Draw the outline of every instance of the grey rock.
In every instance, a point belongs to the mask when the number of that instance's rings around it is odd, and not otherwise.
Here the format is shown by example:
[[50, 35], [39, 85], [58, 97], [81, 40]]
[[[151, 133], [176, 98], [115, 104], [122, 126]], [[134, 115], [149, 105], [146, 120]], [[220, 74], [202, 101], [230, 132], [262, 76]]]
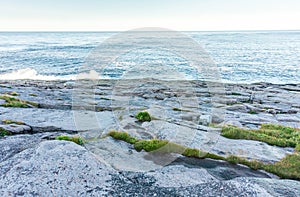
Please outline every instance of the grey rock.
[[0, 162], [1, 162], [24, 150], [30, 148], [34, 147], [43, 139], [37, 135], [18, 135], [14, 136], [8, 136], [4, 138], [0, 138], [0, 148], [1, 146], [0, 153]]
[[82, 147], [75, 144], [75, 143], [63, 141], [47, 141], [39, 144], [37, 148], [30, 148], [1, 163], [0, 164], [1, 173], [0, 178], [0, 192], [1, 196], [17, 196], [21, 195], [26, 196], [84, 196], [103, 195], [107, 194], [108, 188], [111, 188], [108, 182], [111, 178], [109, 173], [114, 171], [112, 169], [108, 168]]
[[[199, 125], [199, 121], [204, 120], [222, 125], [231, 124], [240, 127], [257, 128], [263, 123], [274, 123], [300, 128], [300, 108], [299, 85], [277, 85], [262, 83], [247, 85], [226, 84], [226, 91], [239, 93], [242, 95], [226, 95], [223, 91], [209, 90], [205, 82], [183, 81], [162, 82], [148, 79], [148, 81], [138, 80], [117, 81], [111, 80], [101, 80], [79, 93], [72, 94], [77, 82], [16, 81], [2, 82], [0, 93], [16, 91], [20, 94], [18, 98], [39, 103], [41, 108], [22, 109], [0, 107], [1, 119], [21, 120], [27, 125], [0, 125], [15, 135], [0, 138], [0, 196], [7, 196], [299, 196], [299, 181], [280, 180], [274, 175], [261, 171], [255, 171], [241, 165], [234, 165], [221, 161], [186, 158], [176, 154], [160, 155], [154, 152], [148, 153], [144, 151], [138, 152], [134, 150], [133, 145], [110, 138], [102, 138], [108, 131], [114, 129], [125, 131], [136, 138], [147, 139], [153, 138], [166, 139], [190, 147], [225, 156], [233, 154], [248, 159], [254, 159], [266, 162], [276, 162], [292, 152], [293, 148], [282, 148], [255, 141], [226, 139], [220, 135], [220, 129]], [[71, 142], [59, 141], [46, 141], [58, 135], [66, 135], [66, 133], [78, 133], [88, 140], [84, 148]], [[133, 116], [140, 110], [147, 110], [155, 118], [150, 122], [139, 123]], [[72, 108], [72, 96], [78, 97]], [[254, 110], [259, 114], [248, 114], [249, 110]], [[174, 111], [174, 107], [184, 110]], [[30, 96], [31, 92], [37, 96]], [[8, 84], [11, 88], [5, 88]], [[21, 133], [33, 133], [28, 135]]]
[[32, 130], [30, 126], [26, 125], [9, 124], [8, 124], [6, 125], [0, 125], [0, 128], [2, 128], [8, 131], [13, 134], [23, 134], [30, 133], [31, 129]]
[[284, 148], [273, 146], [271, 146], [265, 143], [256, 141], [248, 140], [236, 140], [225, 138], [221, 136], [217, 138], [217, 142], [213, 145], [211, 150], [210, 151], [216, 154], [220, 154], [222, 150], [223, 156], [234, 155], [251, 160], [256, 160], [271, 163], [278, 161], [285, 157], [288, 154], [292, 154], [293, 150], [289, 148]]
[[208, 182], [217, 181], [215, 177], [210, 174], [209, 174], [207, 170], [203, 168], [189, 168], [182, 165], [171, 165], [158, 169], [153, 172], [144, 173], [147, 175], [152, 176], [156, 179], [155, 185], [162, 187], [179, 187], [190, 186]]
[[0, 105], [2, 105], [6, 103], [6, 101], [1, 99], [0, 100]]
[[230, 125], [235, 126], [241, 128], [243, 128], [243, 125], [238, 121], [230, 120], [226, 120], [228, 121], [225, 121], [220, 124], [219, 125], [219, 126], [223, 126]]
[[114, 117], [112, 113], [107, 111], [102, 112], [82, 111], [71, 111], [51, 109], [41, 109], [37, 108], [31, 109], [15, 108], [12, 111], [11, 108], [0, 108], [2, 113], [1, 118], [3, 119], [16, 120], [20, 120], [30, 126], [34, 132], [64, 131], [68, 131], [72, 132], [90, 130], [94, 129], [103, 130], [109, 129], [113, 125], [115, 125]]
[[201, 115], [199, 121], [202, 125], [206, 125], [206, 126], [212, 123], [212, 119], [211, 115]]
[[230, 111], [237, 111], [242, 113], [246, 113], [248, 111], [246, 106], [241, 104], [235, 104], [237, 105], [228, 106], [226, 109]]

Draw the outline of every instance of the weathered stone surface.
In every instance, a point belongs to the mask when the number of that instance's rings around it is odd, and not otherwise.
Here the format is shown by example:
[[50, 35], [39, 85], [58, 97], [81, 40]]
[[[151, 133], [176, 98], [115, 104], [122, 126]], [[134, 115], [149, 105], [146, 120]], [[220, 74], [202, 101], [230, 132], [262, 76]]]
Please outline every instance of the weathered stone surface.
[[30, 148], [0, 163], [1, 174], [0, 177], [0, 192], [1, 196], [82, 196], [105, 195], [110, 187], [108, 181], [112, 179], [109, 173], [114, 170], [108, 168], [103, 164], [99, 162], [96, 158], [83, 148], [71, 142], [61, 141], [49, 141], [40, 143], [36, 148]]
[[[296, 181], [271, 179], [267, 173], [251, 170], [245, 167], [232, 165], [222, 162], [210, 160], [203, 160], [180, 157], [170, 165], [164, 167], [158, 165], [150, 171], [141, 172], [137, 172], [135, 168], [131, 168], [133, 172], [116, 171], [109, 165], [103, 164], [108, 160], [100, 156], [92, 154], [83, 147], [71, 142], [61, 141], [40, 141], [43, 137], [41, 133], [33, 135], [26, 135], [12, 136], [5, 139], [1, 139], [0, 143], [6, 142], [10, 142], [10, 146], [13, 147], [23, 141], [29, 142], [29, 137], [34, 143], [26, 147], [23, 142], [22, 149], [0, 161], [0, 192], [1, 196], [89, 196], [148, 196], [152, 195], [161, 196], [217, 196], [221, 195], [230, 196], [236, 196], [240, 195], [251, 196], [299, 196], [300, 183]], [[127, 163], [128, 167], [133, 166], [144, 165], [144, 162], [138, 162], [132, 154], [136, 154], [136, 158], [143, 156], [143, 153], [126, 153], [134, 158], [131, 163]], [[120, 148], [126, 152], [128, 148], [128, 144], [124, 143], [111, 143], [115, 145], [120, 144]], [[98, 147], [104, 152], [113, 154], [117, 152], [110, 152], [115, 148], [107, 149]], [[105, 157], [111, 157], [109, 154]]]
[[0, 138], [0, 160], [1, 162], [28, 148], [35, 147], [41, 140], [41, 138], [39, 136], [35, 135], [18, 135], [14, 136], [8, 136], [4, 138]]
[[17, 120], [21, 120], [25, 123], [31, 127], [34, 132], [38, 132], [61, 131], [59, 130], [72, 132], [79, 131], [83, 131], [92, 129], [96, 129], [103, 130], [110, 127], [114, 122], [113, 114], [110, 112], [105, 111], [105, 112], [79, 111], [74, 112], [74, 111], [61, 110], [51, 109], [43, 109], [33, 108], [28, 109], [18, 108], [14, 108], [12, 111], [12, 108], [0, 108], [1, 112], [1, 119]]
[[3, 124], [5, 125], [0, 125], [0, 128], [2, 128], [8, 131], [12, 134], [23, 134], [30, 133], [31, 129], [32, 130], [30, 126], [26, 125], [9, 124]]
[[180, 187], [189, 186], [215, 181], [219, 180], [217, 179], [213, 176], [209, 174], [207, 170], [203, 168], [189, 168], [182, 165], [170, 165], [157, 170], [153, 172], [149, 172], [145, 174], [151, 176], [153, 176], [156, 180], [155, 184], [156, 186], [167, 187]]
[[[0, 127], [10, 131], [14, 135], [0, 138], [0, 196], [147, 196], [300, 196], [299, 190], [300, 186], [298, 181], [280, 180], [274, 175], [261, 171], [255, 171], [240, 165], [232, 165], [226, 162], [207, 159], [202, 160], [183, 157], [179, 155], [158, 155], [154, 153], [136, 152], [130, 144], [102, 136], [111, 129], [126, 131], [137, 138], [146, 139], [158, 138], [169, 140], [189, 147], [196, 148], [224, 156], [232, 154], [249, 159], [254, 159], [266, 162], [275, 162], [292, 152], [293, 148], [282, 148], [255, 141], [228, 139], [220, 136], [220, 129], [206, 127], [201, 119], [203, 117], [221, 125], [230, 124], [240, 127], [255, 129], [263, 123], [273, 123], [300, 128], [300, 85], [282, 85], [264, 84], [241, 85], [225, 84], [226, 92], [219, 91], [219, 89], [209, 89], [205, 83], [193, 82], [167, 82], [135, 80], [123, 81], [104, 80], [98, 82], [89, 89], [84, 89], [82, 96], [72, 89], [76, 84], [72, 82], [21, 81], [1, 82], [0, 94], [15, 92], [19, 94], [18, 98], [39, 103], [41, 108], [24, 109], [0, 107], [0, 121], [5, 119], [22, 121], [27, 125], [1, 124]], [[77, 133], [88, 140], [84, 148], [71, 142], [59, 141], [50, 141], [60, 134]], [[153, 121], [141, 123], [134, 118], [135, 113], [145, 110], [151, 113]]]

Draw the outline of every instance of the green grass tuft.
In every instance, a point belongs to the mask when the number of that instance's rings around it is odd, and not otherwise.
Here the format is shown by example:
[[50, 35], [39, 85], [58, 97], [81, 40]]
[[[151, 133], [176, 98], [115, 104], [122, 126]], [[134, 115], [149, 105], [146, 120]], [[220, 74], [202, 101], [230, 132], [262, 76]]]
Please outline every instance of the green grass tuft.
[[84, 141], [81, 137], [77, 136], [72, 136], [74, 137], [70, 136], [58, 136], [54, 139], [59, 140], [61, 140], [70, 141], [75, 143], [79, 145], [83, 145], [84, 143]]
[[[300, 154], [296, 153], [288, 155], [280, 161], [273, 164], [267, 164], [254, 160], [248, 160], [237, 156], [231, 155], [227, 157], [224, 157], [203, 151], [196, 149], [189, 148], [166, 140], [160, 140], [156, 139], [148, 140], [139, 140], [130, 136], [130, 135], [124, 132], [113, 131], [108, 134], [115, 139], [124, 141], [134, 145], [134, 147], [138, 152], [144, 150], [147, 152], [156, 151], [160, 153], [175, 153], [180, 154], [187, 157], [193, 157], [202, 159], [207, 158], [218, 160], [223, 160], [233, 164], [242, 164], [252, 169], [257, 170], [264, 170], [272, 173], [277, 175], [282, 178], [293, 179], [300, 180]], [[264, 129], [268, 128], [269, 129], [278, 129], [289, 130], [291, 134], [294, 129], [283, 127], [285, 128], [274, 126], [275, 127], [262, 125]], [[298, 144], [296, 149], [298, 149]]]
[[173, 108], [173, 111], [182, 111], [182, 109], [177, 108]]
[[14, 124], [21, 125], [25, 125], [25, 123], [20, 121], [7, 120], [3, 120], [1, 121], [5, 124]]
[[237, 96], [241, 96], [243, 94], [236, 92], [232, 92], [231, 95]]
[[0, 127], [0, 137], [4, 137], [5, 136], [10, 135], [12, 134], [8, 131]]
[[144, 112], [138, 112], [135, 116], [135, 118], [141, 122], [146, 122], [146, 121], [150, 122], [151, 121], [151, 117], [149, 113], [146, 111], [142, 111]]
[[134, 147], [137, 151], [146, 150], [144, 151], [149, 152], [157, 150], [161, 148], [167, 144], [168, 144], [168, 141], [162, 140], [152, 139], [154, 140], [141, 140], [137, 141], [134, 145]]
[[194, 157], [199, 158], [201, 154], [200, 152], [201, 151], [197, 149], [187, 148], [186, 149], [182, 154], [183, 156], [190, 157]]
[[260, 141], [265, 142], [271, 145], [274, 145], [282, 147], [296, 147], [298, 143], [299, 145], [300, 143], [300, 133], [299, 129], [295, 129], [293, 128], [276, 125], [262, 125], [260, 129], [256, 130], [251, 130], [241, 129], [237, 127], [231, 126], [226, 126], [222, 128], [221, 135], [228, 138], [235, 139], [243, 139]]
[[121, 140], [131, 144], [135, 144], [138, 140], [136, 138], [132, 137], [127, 133], [126, 132], [110, 131], [108, 134], [108, 136], [110, 136], [117, 140]]
[[300, 180], [300, 156], [298, 153], [294, 153], [294, 154], [287, 155], [287, 156], [278, 162], [277, 162], [274, 164], [266, 164], [264, 167], [263, 165], [263, 169], [267, 171], [277, 175], [282, 178], [293, 179]]
[[16, 92], [10, 92], [6, 94], [8, 94], [9, 95], [14, 96], [18, 96], [20, 95]]
[[172, 108], [173, 111], [186, 112], [191, 112], [189, 110], [178, 108], [174, 107], [176, 108]]
[[247, 113], [252, 114], [258, 114], [258, 112], [253, 110], [251, 110]]
[[1, 106], [5, 107], [9, 107], [24, 108], [28, 108], [32, 106], [34, 107], [38, 107], [40, 105], [38, 104], [33, 102], [27, 101], [22, 100], [8, 95], [0, 95], [0, 99], [2, 99], [6, 101], [7, 102], [1, 105]]

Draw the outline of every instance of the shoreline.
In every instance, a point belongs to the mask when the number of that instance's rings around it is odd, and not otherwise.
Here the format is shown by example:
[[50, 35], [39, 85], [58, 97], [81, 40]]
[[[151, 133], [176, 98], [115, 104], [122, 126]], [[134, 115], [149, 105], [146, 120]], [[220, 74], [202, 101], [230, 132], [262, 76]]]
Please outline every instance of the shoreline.
[[[300, 84], [277, 85], [264, 83], [247, 85], [231, 84], [210, 84], [214, 91], [209, 90], [209, 84], [202, 81], [159, 81], [151, 79], [143, 80], [110, 80], [109, 79], [89, 82], [85, 80], [79, 82], [80, 90], [76, 89], [76, 81], [36, 81], [30, 80], [0, 81], [0, 127], [11, 134], [0, 138], [0, 144], [3, 148], [0, 152], [0, 173], [0, 194], [34, 191], [38, 194], [50, 194], [49, 181], [56, 187], [62, 187], [72, 195], [87, 192], [81, 185], [88, 187], [94, 195], [119, 195], [126, 191], [133, 195], [142, 192], [151, 195], [161, 195], [168, 194], [181, 195], [183, 190], [185, 195], [205, 195], [209, 193], [215, 195], [227, 194], [231, 196], [256, 192], [262, 196], [266, 192], [276, 195], [282, 190], [299, 195], [300, 182], [296, 180], [283, 179], [262, 170], [253, 170], [244, 165], [238, 165], [212, 159], [204, 159], [184, 157], [177, 154], [165, 157], [143, 151], [139, 152], [134, 149], [133, 145], [108, 137], [107, 133], [112, 130], [124, 131], [139, 140], [162, 139], [194, 149], [203, 150], [221, 157], [233, 155], [250, 161], [254, 160], [273, 165], [295, 152], [295, 148], [274, 146], [261, 141], [226, 138], [219, 134], [223, 125], [233, 125], [240, 128], [257, 129], [263, 124], [278, 124], [300, 129]], [[147, 110], [153, 119], [149, 122], [139, 122], [135, 117], [136, 112]], [[57, 141], [59, 135], [63, 140], [78, 136], [85, 141], [83, 146], [67, 141]], [[71, 186], [63, 180], [76, 180]], [[37, 182], [44, 193], [35, 188]], [[211, 184], [219, 185], [216, 190]], [[134, 182], [123, 180], [134, 180]]]
[[173, 80], [166, 80], [151, 78], [135, 78], [133, 79], [95, 79], [91, 80], [89, 79], [69, 80], [45, 80], [25, 79], [16, 79], [4, 80], [0, 79], [0, 83], [7, 83], [11, 82], [12, 84], [17, 83], [30, 83], [28, 82], [37, 83], [73, 83], [83, 81], [87, 81], [96, 82], [94, 81], [103, 82], [108, 81], [114, 82], [123, 80], [126, 81], [137, 81], [135, 80], [142, 81], [153, 81], [172, 82], [180, 82], [182, 81], [195, 83], [198, 82], [204, 83], [204, 82], [221, 84], [228, 85], [242, 85], [246, 86], [257, 85], [267, 85], [280, 86], [289, 85], [296, 86], [300, 86], [300, 83], [281, 83], [261, 82], [243, 83], [235, 82], [237, 83], [231, 82], [209, 81], [201, 80], [181, 80], [177, 79]]

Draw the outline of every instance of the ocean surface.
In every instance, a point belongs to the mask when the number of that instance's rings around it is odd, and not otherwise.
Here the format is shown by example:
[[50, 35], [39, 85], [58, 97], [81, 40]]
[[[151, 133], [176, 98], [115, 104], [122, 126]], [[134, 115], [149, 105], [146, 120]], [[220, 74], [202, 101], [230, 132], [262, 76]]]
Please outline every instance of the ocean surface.
[[[222, 82], [239, 83], [269, 82], [272, 83], [300, 83], [300, 31], [243, 31], [239, 32], [181, 32], [186, 36], [191, 38], [197, 42], [215, 63]], [[104, 42], [111, 37], [118, 35], [118, 32], [42, 32], [0, 32], [0, 79], [13, 79], [70, 80], [75, 79], [81, 71], [89, 72], [81, 68], [86, 64], [86, 59]], [[175, 68], [178, 72], [183, 73], [186, 79], [193, 79], [195, 70], [189, 67], [189, 62], [169, 52], [142, 50], [140, 51], [132, 51], [120, 58], [110, 67], [106, 69], [104, 74], [102, 73], [103, 78], [122, 78], [132, 64], [133, 65], [153, 66], [157, 64]], [[158, 68], [156, 75], [164, 71]], [[145, 39], [145, 45], [152, 40]]]

